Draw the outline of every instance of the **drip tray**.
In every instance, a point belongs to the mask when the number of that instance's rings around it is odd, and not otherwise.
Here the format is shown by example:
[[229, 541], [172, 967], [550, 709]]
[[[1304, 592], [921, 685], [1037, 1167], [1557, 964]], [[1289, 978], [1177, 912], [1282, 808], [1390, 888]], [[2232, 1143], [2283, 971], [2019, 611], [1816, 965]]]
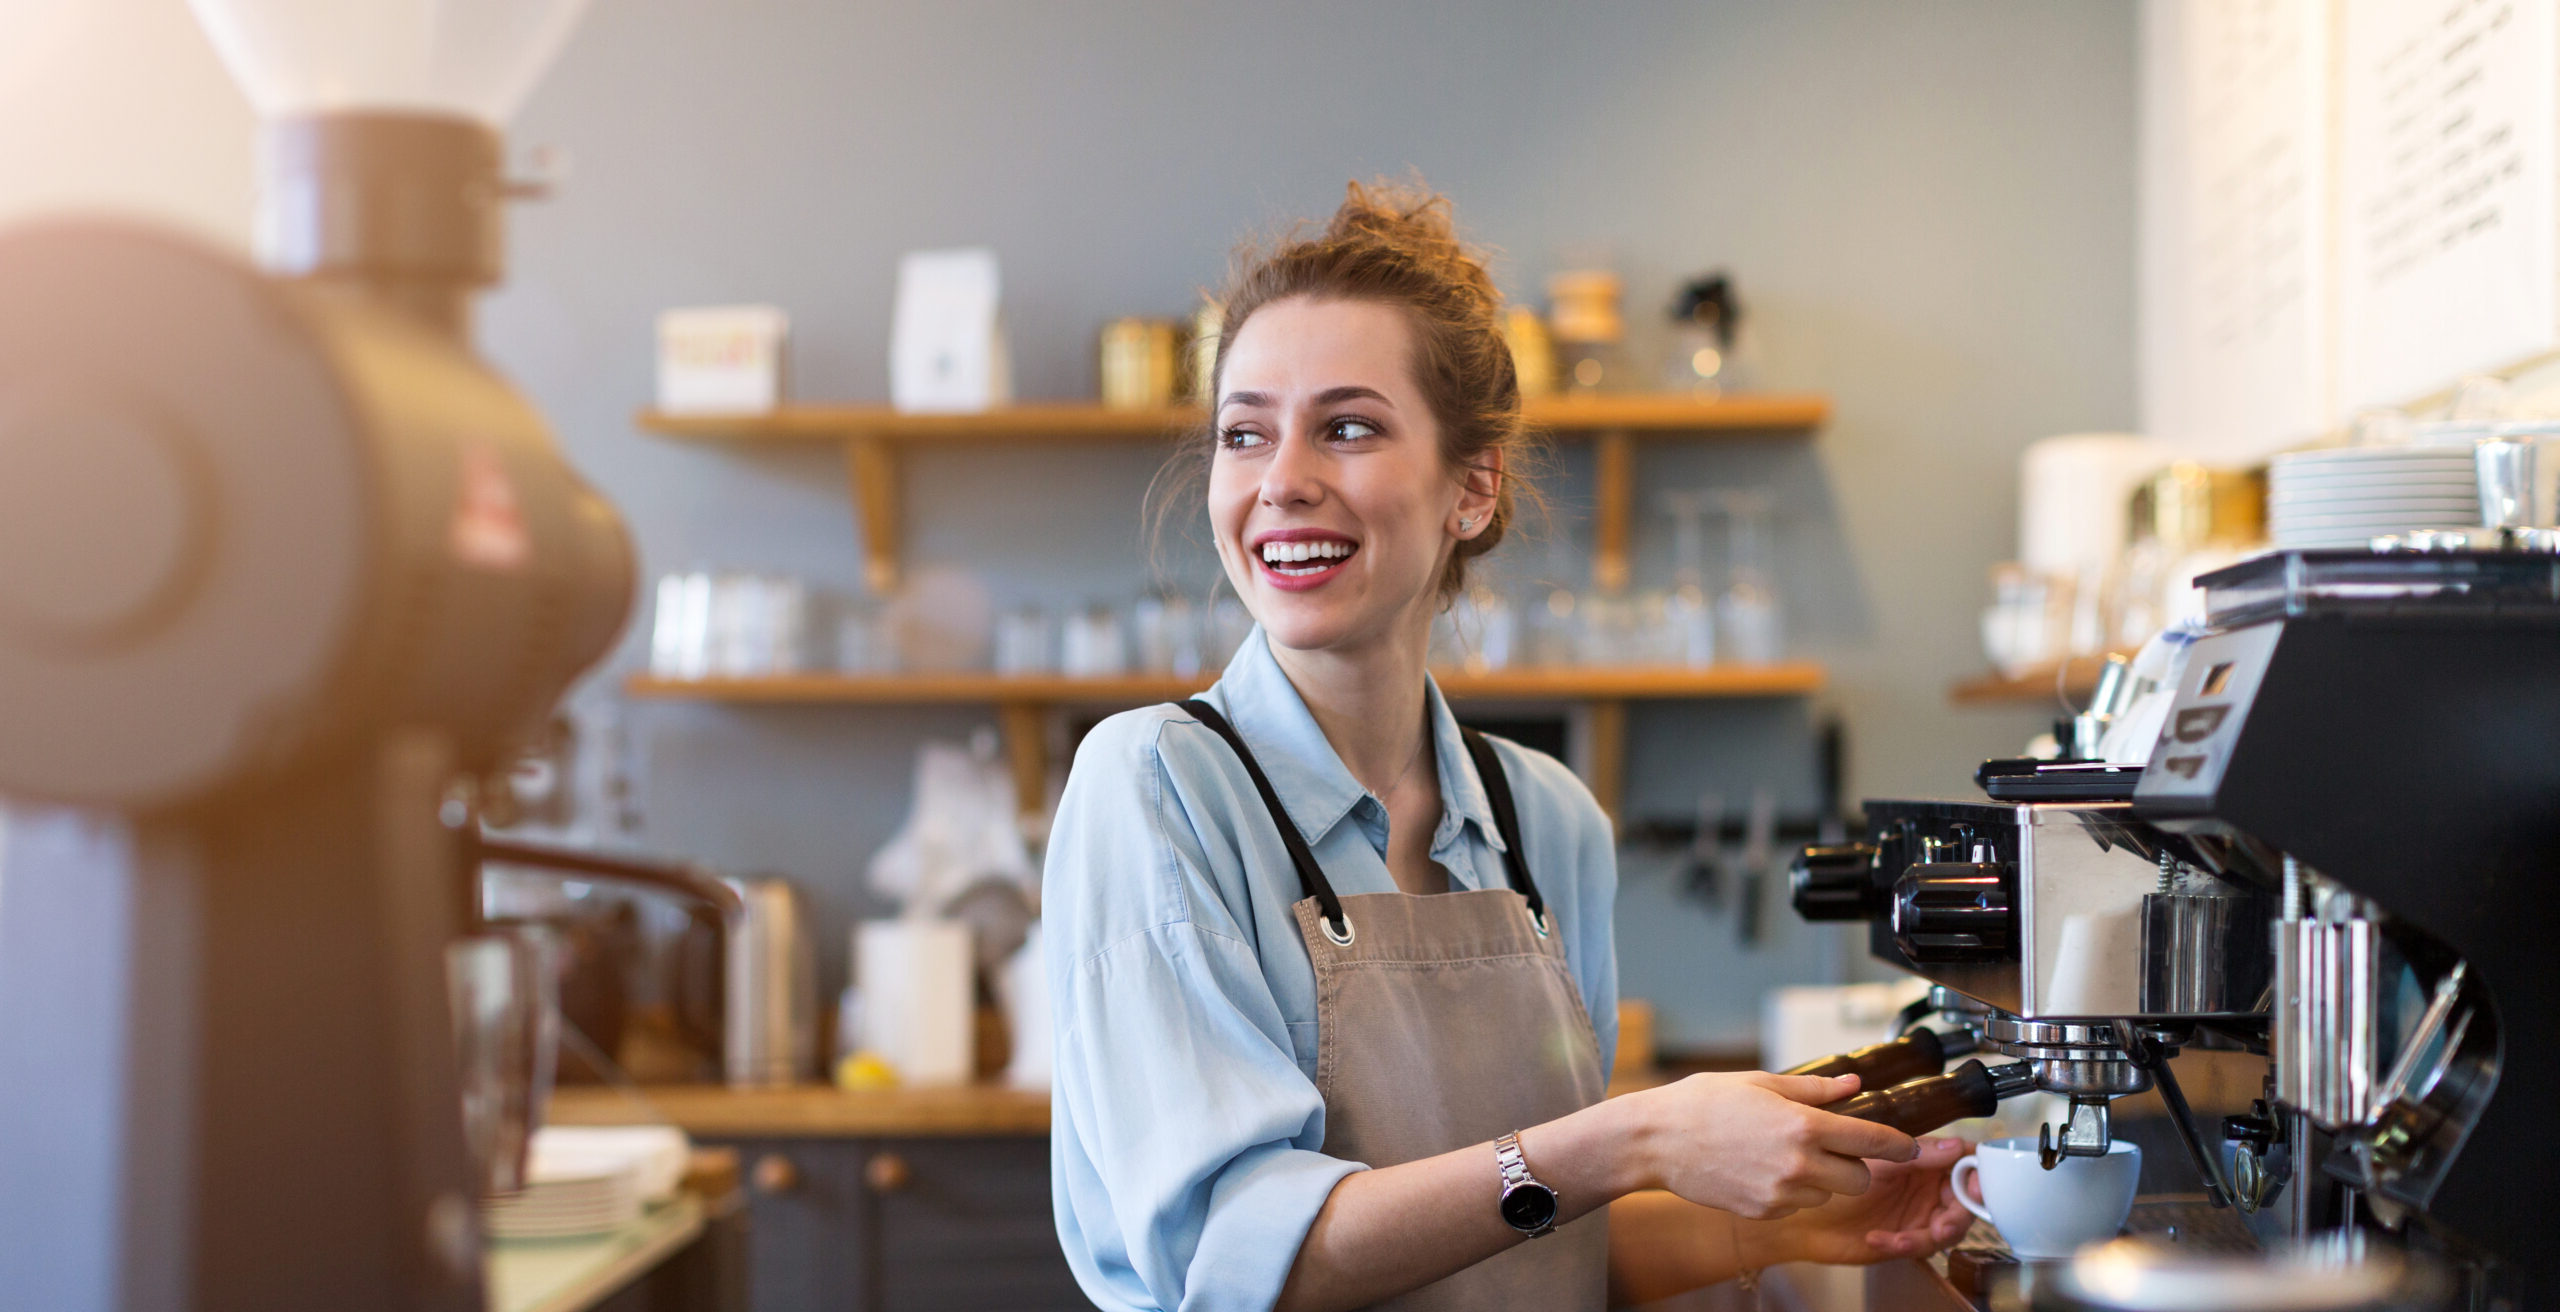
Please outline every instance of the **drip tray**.
[[[2262, 1247], [2237, 1208], [2215, 1208], [2200, 1194], [2163, 1194], [2138, 1197], [2125, 1228], [2125, 1234], [2162, 1238], [2202, 1253], [2254, 1253]], [[2014, 1281], [2021, 1264], [1988, 1222], [1979, 1221], [1944, 1257], [1948, 1282], [1978, 1308], [1990, 1308], [1993, 1289], [2002, 1282]]]

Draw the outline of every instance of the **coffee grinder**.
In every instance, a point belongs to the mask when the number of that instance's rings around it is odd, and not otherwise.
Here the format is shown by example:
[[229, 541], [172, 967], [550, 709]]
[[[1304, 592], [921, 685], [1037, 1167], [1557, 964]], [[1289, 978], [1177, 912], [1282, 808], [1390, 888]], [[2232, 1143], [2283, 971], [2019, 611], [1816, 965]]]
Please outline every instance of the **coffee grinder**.
[[467, 917], [453, 800], [604, 653], [626, 620], [635, 562], [616, 514], [562, 459], [538, 413], [470, 348], [469, 301], [501, 268], [501, 122], [575, 22], [578, 2], [439, 4], [429, 33], [392, 25], [394, 5], [198, 0], [197, 12], [266, 118], [259, 269], [207, 244], [108, 219], [42, 222], [0, 235], [0, 794], [10, 805], [0, 912], [0, 1277], [11, 1305], [56, 1309], [475, 1309], [483, 1304], [480, 1230], [459, 1111], [443, 948]]

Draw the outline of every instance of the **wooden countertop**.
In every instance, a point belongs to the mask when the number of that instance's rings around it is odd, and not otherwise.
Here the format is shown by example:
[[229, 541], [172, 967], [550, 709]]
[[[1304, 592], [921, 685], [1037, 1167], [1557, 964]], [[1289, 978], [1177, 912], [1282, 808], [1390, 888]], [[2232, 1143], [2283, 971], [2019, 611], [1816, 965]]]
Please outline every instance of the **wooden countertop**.
[[904, 1137], [1046, 1135], [1051, 1104], [1047, 1092], [986, 1085], [904, 1088], [849, 1093], [830, 1085], [812, 1084], [774, 1089], [733, 1089], [718, 1085], [644, 1085], [639, 1096], [606, 1086], [569, 1086], [553, 1092], [547, 1123], [566, 1125], [671, 1123], [698, 1138], [771, 1137]]

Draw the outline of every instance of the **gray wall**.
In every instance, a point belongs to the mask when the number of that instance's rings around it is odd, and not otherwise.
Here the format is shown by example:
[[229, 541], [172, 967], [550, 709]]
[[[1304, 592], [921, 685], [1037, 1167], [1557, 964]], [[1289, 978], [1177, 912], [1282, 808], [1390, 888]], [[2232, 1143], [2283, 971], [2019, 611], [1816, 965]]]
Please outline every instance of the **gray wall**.
[[[1107, 317], [1182, 313], [1241, 237], [1331, 210], [1345, 179], [1416, 169], [1449, 196], [1509, 290], [1535, 299], [1549, 269], [1598, 248], [1627, 275], [1642, 354], [1675, 278], [1719, 264], [1734, 269], [1761, 336], [1767, 385], [1829, 393], [1838, 415], [1813, 443], [1646, 449], [1640, 486], [1767, 484], [1781, 495], [1782, 580], [1801, 649], [1831, 664], [1833, 686], [1815, 702], [1679, 706], [1639, 712], [1630, 765], [1630, 815], [1686, 815], [1700, 789], [1777, 785], [1792, 810], [1811, 804], [1811, 717], [1836, 710], [1850, 725], [1854, 792], [1961, 791], [1976, 759], [2015, 750], [2037, 714], [1950, 710], [1945, 685], [1976, 668], [1985, 567], [2013, 550], [2015, 453], [2032, 438], [2133, 420], [2134, 9], [2103, 3], [1112, 3], [615, 0], [598, 5], [515, 126], [517, 141], [564, 146], [573, 168], [559, 197], [516, 214], [511, 282], [483, 311], [488, 348], [549, 412], [576, 459], [629, 516], [649, 573], [701, 563], [792, 570], [849, 593], [859, 589], [858, 541], [837, 458], [820, 452], [748, 455], [640, 435], [630, 416], [652, 393], [652, 316], [664, 306], [766, 300], [792, 312], [794, 385], [804, 398], [881, 398], [894, 259], [908, 248], [984, 243], [1000, 253], [1021, 394], [1090, 397], [1094, 332]], [[801, 877], [817, 892], [835, 970], [865, 862], [904, 814], [913, 744], [989, 721], [978, 709], [741, 709], [645, 704], [627, 712], [648, 752], [648, 841], [660, 848]], [[910, 561], [978, 570], [1001, 599], [1125, 600], [1147, 584], [1136, 513], [1155, 453], [1099, 449], [926, 454], [910, 469]], [[1840, 943], [1773, 908], [1770, 939], [1744, 951], [1723, 915], [1682, 900], [1664, 858], [1630, 851], [1621, 919], [1627, 993], [1657, 1000], [1674, 1046], [1749, 1041], [1762, 987], [1842, 970]], [[1552, 484], [1567, 535], [1559, 547], [1506, 547], [1511, 580], [1582, 569], [1588, 452], [1566, 449]], [[594, 707], [646, 653], [638, 625], [583, 704]], [[1640, 523], [1638, 581], [1666, 573], [1664, 525]], [[1182, 580], [1212, 572], [1196, 550], [1168, 563]]]

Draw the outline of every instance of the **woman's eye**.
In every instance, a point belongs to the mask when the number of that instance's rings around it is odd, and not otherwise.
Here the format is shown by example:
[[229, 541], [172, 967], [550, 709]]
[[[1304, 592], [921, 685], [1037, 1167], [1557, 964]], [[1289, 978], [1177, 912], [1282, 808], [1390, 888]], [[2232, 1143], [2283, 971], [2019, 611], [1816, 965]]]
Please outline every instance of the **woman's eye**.
[[1221, 446], [1232, 449], [1241, 449], [1261, 444], [1263, 440], [1261, 435], [1250, 430], [1239, 428], [1225, 428], [1219, 432], [1219, 442]]
[[1355, 440], [1378, 436], [1382, 432], [1377, 426], [1365, 420], [1353, 417], [1339, 417], [1328, 424], [1328, 434], [1338, 440]]

